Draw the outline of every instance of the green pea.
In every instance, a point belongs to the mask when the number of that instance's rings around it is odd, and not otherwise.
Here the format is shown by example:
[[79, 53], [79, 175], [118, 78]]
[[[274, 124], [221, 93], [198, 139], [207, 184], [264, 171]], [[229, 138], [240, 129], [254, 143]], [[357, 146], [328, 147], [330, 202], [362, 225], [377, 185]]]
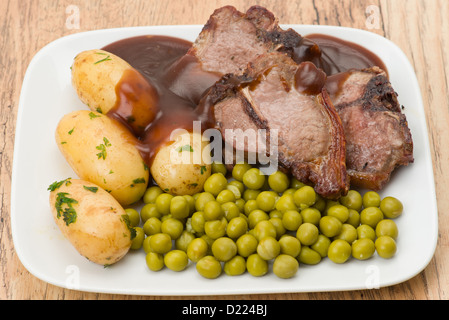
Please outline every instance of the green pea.
[[143, 228], [144, 232], [147, 236], [156, 234], [161, 232], [161, 227], [162, 223], [159, 219], [155, 217], [151, 217], [144, 223]]
[[292, 177], [290, 185], [290, 187], [294, 189], [298, 189], [306, 185], [297, 179], [298, 178]]
[[186, 199], [189, 209], [189, 215], [194, 213], [195, 211], [195, 202], [196, 202], [195, 198], [191, 195], [184, 195], [182, 196]]
[[335, 217], [343, 223], [345, 223], [349, 217], [349, 209], [342, 205], [338, 204], [329, 208], [326, 215]]
[[343, 224], [342, 227], [340, 234], [334, 237], [334, 239], [341, 239], [346, 241], [350, 244], [352, 244], [357, 238], [357, 231], [355, 227], [349, 224]]
[[392, 220], [388, 219], [385, 219], [380, 221], [377, 225], [375, 230], [377, 238], [378, 237], [385, 236], [389, 236], [393, 238], [393, 239], [397, 239], [398, 235], [398, 229], [396, 223]]
[[202, 258], [207, 255], [208, 251], [208, 245], [206, 241], [202, 238], [195, 238], [188, 244], [187, 249], [187, 255], [190, 260], [194, 262], [197, 262]]
[[268, 262], [261, 257], [256, 253], [250, 255], [247, 259], [246, 264], [246, 268], [249, 274], [253, 275], [251, 276], [259, 277], [264, 275], [267, 274], [268, 270]]
[[219, 173], [215, 173], [213, 174], [207, 178], [204, 184], [204, 191], [210, 193], [216, 197], [222, 190], [226, 189], [227, 184], [227, 180], [225, 176], [223, 174]]
[[221, 205], [221, 207], [223, 211], [224, 216], [226, 219], [228, 221], [233, 220], [232, 219], [240, 216], [240, 210], [236, 203], [232, 202], [226, 202]]
[[263, 191], [257, 195], [256, 201], [258, 208], [266, 212], [268, 212], [272, 211], [275, 207], [277, 196], [274, 192], [268, 191]]
[[224, 212], [220, 203], [216, 201], [210, 201], [205, 204], [203, 212], [205, 220], [208, 221], [215, 220], [219, 220], [224, 217]]
[[244, 173], [242, 181], [247, 188], [255, 190], [260, 189], [264, 186], [265, 180], [265, 175], [257, 168], [251, 168]]
[[376, 236], [375, 231], [371, 226], [364, 224], [363, 224], [356, 228], [358, 240], [359, 239], [367, 238], [372, 240], [373, 241], [375, 240]]
[[148, 252], [153, 252], [153, 251], [151, 247], [150, 241], [152, 236], [150, 235], [151, 236], [147, 236], [144, 240], [142, 244], [143, 249], [146, 254], [150, 253]]
[[297, 238], [287, 234], [282, 236], [281, 237], [278, 242], [279, 242], [280, 248], [280, 253], [289, 255], [295, 258], [298, 256], [301, 250], [301, 244], [299, 240]]
[[227, 172], [226, 166], [222, 163], [218, 162], [213, 162], [211, 167], [212, 169], [212, 173], [220, 173], [224, 176], [226, 176]]
[[[242, 196], [245, 190], [245, 186], [244, 186], [243, 182], [235, 180], [231, 180], [228, 184], [228, 187], [231, 186], [237, 187], [241, 196]], [[238, 199], [239, 199], [239, 197], [235, 197]]]
[[204, 228], [206, 235], [213, 239], [217, 239], [224, 236], [226, 234], [227, 222], [225, 218], [223, 217], [222, 219], [218, 220], [206, 221], [204, 225]]
[[287, 231], [283, 225], [282, 219], [277, 217], [271, 217], [270, 215], [270, 219], [268, 221], [273, 225], [276, 232], [276, 238], [279, 238], [287, 232], [285, 231]]
[[[234, 202], [236, 199], [235, 193], [228, 189], [224, 189], [226, 190], [222, 190], [218, 195], [217, 194], [216, 201], [221, 204], [228, 202]], [[237, 190], [238, 192], [238, 189]]]
[[282, 195], [286, 195], [293, 196], [294, 194], [297, 190], [296, 188], [290, 188], [286, 190], [282, 193]]
[[300, 213], [296, 210], [286, 210], [283, 214], [282, 219], [283, 225], [286, 230], [292, 231], [296, 231], [302, 223], [302, 217]]
[[237, 246], [233, 240], [227, 237], [220, 237], [214, 241], [211, 248], [212, 250], [213, 255], [218, 261], [222, 261], [224, 262], [228, 261], [234, 257], [237, 253]]
[[335, 263], [340, 264], [345, 263], [350, 257], [352, 253], [352, 249], [350, 244], [346, 241], [344, 240], [338, 239], [333, 241], [332, 241], [330, 245], [329, 244], [328, 254], [328, 258]]
[[232, 171], [232, 175], [235, 180], [242, 182], [244, 174], [250, 169], [252, 168], [252, 166], [248, 164], [243, 162], [244, 163], [238, 163], [233, 167]]
[[243, 274], [246, 270], [246, 262], [244, 258], [241, 256], [237, 255], [228, 261], [224, 263], [223, 269], [226, 274], [230, 276], [235, 276]]
[[189, 203], [188, 203], [186, 198], [182, 196], [174, 196], [171, 201], [170, 204], [170, 213], [172, 217], [178, 219], [182, 219], [187, 218], [190, 214], [190, 208]]
[[386, 197], [381, 201], [380, 205], [380, 209], [387, 218], [392, 219], [398, 218], [402, 213], [403, 211], [403, 204], [397, 198], [393, 197]]
[[275, 209], [275, 210], [270, 211], [269, 216], [271, 218], [278, 218], [282, 220], [283, 214], [281, 211]]
[[269, 220], [269, 215], [265, 212], [261, 210], [257, 209], [258, 210], [253, 210], [248, 216], [248, 218], [249, 228], [252, 229], [256, 226], [258, 222], [265, 220]]
[[321, 218], [321, 213], [318, 209], [311, 207], [301, 210], [300, 214], [302, 218], [303, 223], [311, 223], [317, 226], [319, 225], [319, 221]]
[[317, 193], [317, 199], [315, 203], [312, 207], [320, 211], [320, 213], [323, 212], [325, 212], [327, 203], [325, 199], [319, 195]]
[[186, 252], [188, 247], [189, 243], [195, 239], [195, 235], [192, 233], [188, 231], [184, 230], [181, 234], [175, 241], [175, 248]]
[[293, 196], [294, 200], [294, 204], [295, 203], [297, 207], [309, 207], [313, 205], [316, 201], [316, 193], [314, 189], [312, 187], [308, 186], [304, 186], [295, 191], [295, 192]]
[[332, 216], [323, 216], [320, 220], [319, 224], [319, 228], [320, 232], [329, 238], [335, 237], [336, 236], [341, 232], [342, 224], [340, 220]]
[[131, 248], [133, 250], [137, 250], [141, 248], [144, 240], [145, 238], [145, 234], [142, 227], [134, 227], [135, 231], [136, 231], [136, 235], [133, 239], [132, 241]]
[[214, 279], [218, 277], [222, 272], [222, 268], [221, 263], [214, 257], [209, 255], [200, 259], [196, 264], [196, 269], [199, 274], [205, 278], [210, 279]]
[[145, 204], [154, 203], [155, 203], [157, 197], [164, 192], [159, 186], [152, 186], [146, 190], [143, 196], [143, 201]]
[[299, 264], [297, 260], [293, 257], [289, 255], [281, 254], [275, 258], [273, 265], [273, 273], [280, 278], [285, 279], [291, 278], [297, 273], [299, 266]]
[[236, 242], [238, 253], [241, 256], [246, 258], [247, 257], [256, 252], [258, 243], [258, 240], [252, 235], [248, 233], [239, 237]]
[[148, 252], [146, 255], [146, 264], [148, 268], [152, 271], [158, 271], [164, 268], [164, 259], [163, 255], [158, 253], [152, 252]]
[[349, 209], [354, 209], [352, 210], [360, 211], [363, 203], [361, 194], [358, 191], [354, 190], [349, 190], [347, 194], [347, 195], [341, 197], [339, 200], [340, 203]]
[[268, 183], [270, 188], [274, 191], [280, 193], [284, 192], [288, 187], [289, 189], [290, 182], [289, 177], [284, 173], [280, 171], [276, 171], [268, 177]]
[[381, 236], [376, 239], [375, 244], [376, 251], [379, 256], [385, 259], [389, 259], [393, 257], [396, 254], [397, 248], [395, 240], [392, 237], [388, 236]]
[[170, 212], [170, 203], [174, 196], [170, 194], [166, 193], [162, 193], [164, 194], [161, 194], [157, 197], [155, 202], [158, 213], [159, 212], [163, 215], [168, 215]]
[[228, 222], [226, 230], [226, 233], [230, 238], [235, 239], [239, 238], [241, 236], [246, 233], [248, 228], [248, 224], [246, 220], [242, 217], [239, 216], [232, 219]]
[[195, 202], [195, 207], [196, 211], [204, 211], [204, 208], [206, 204], [207, 203], [215, 200], [215, 198], [213, 194], [209, 192], [202, 192], [197, 198]]
[[318, 227], [313, 224], [309, 223], [302, 223], [297, 230], [296, 237], [300, 240], [301, 244], [306, 246], [310, 246], [315, 243], [318, 239], [319, 231]]
[[314, 265], [318, 264], [321, 260], [321, 255], [317, 252], [311, 248], [307, 246], [302, 246], [299, 254], [297, 258], [299, 262], [305, 264], [310, 265]]
[[201, 211], [196, 211], [192, 216], [190, 222], [191, 220], [191, 226], [194, 231], [199, 234], [204, 233], [204, 226], [206, 219], [205, 221], [204, 213]]
[[243, 213], [244, 211], [245, 213], [245, 209], [244, 209], [246, 201], [245, 203], [245, 201], [242, 197], [241, 199], [237, 199], [235, 202], [235, 203], [239, 209], [239, 211]]
[[140, 215], [138, 211], [132, 208], [126, 208], [125, 211], [128, 216], [130, 222], [130, 226], [133, 227], [137, 227], [140, 223]]
[[360, 225], [360, 216], [359, 212], [353, 209], [349, 209], [349, 216], [346, 222], [347, 223], [351, 225], [356, 228]]
[[269, 236], [275, 238], [276, 238], [277, 235], [276, 230], [272, 223], [268, 220], [262, 220], [257, 223], [254, 228], [254, 235], [259, 242], [262, 238]]
[[273, 237], [268, 236], [263, 238], [259, 241], [257, 248], [257, 252], [260, 257], [266, 260], [270, 260], [275, 258], [275, 257], [279, 255], [280, 251], [280, 246], [277, 240]]
[[[227, 188], [226, 191], [230, 191], [233, 195], [233, 201], [237, 201], [236, 200], [241, 198], [244, 191], [240, 191], [240, 188], [232, 184], [228, 184], [226, 188]], [[222, 198], [223, 203], [226, 202], [227, 199], [223, 199]], [[220, 195], [220, 193], [218, 197], [217, 195], [217, 199]], [[237, 182], [235, 179], [234, 182]], [[229, 197], [228, 199], [230, 199], [230, 195]], [[225, 190], [221, 191], [224, 192]]]
[[355, 259], [360, 260], [366, 260], [373, 256], [373, 255], [375, 251], [375, 247], [374, 242], [370, 239], [366, 238], [362, 238], [357, 240], [352, 243], [352, 255]]
[[256, 200], [257, 198], [257, 197], [261, 191], [262, 190], [245, 189], [244, 193], [243, 194], [243, 198], [247, 203], [250, 200]]
[[330, 245], [331, 241], [329, 238], [322, 234], [319, 234], [317, 241], [313, 244], [310, 248], [319, 253], [322, 258], [327, 257], [328, 249]]
[[255, 200], [247, 200], [244, 206], [244, 213], [248, 216], [253, 211], [259, 209], [257, 205], [257, 201]]
[[360, 214], [360, 218], [361, 224], [366, 224], [372, 227], [372, 228], [376, 228], [376, 226], [384, 217], [383, 213], [382, 213], [381, 209], [380, 209], [376, 207], [370, 207], [363, 209]]
[[168, 218], [163, 221], [162, 220], [161, 229], [162, 233], [168, 234], [171, 238], [171, 239], [175, 240], [182, 234], [184, 227], [183, 223], [177, 219], [173, 218]]
[[172, 249], [172, 240], [170, 236], [170, 235], [163, 233], [157, 233], [159, 234], [152, 235], [150, 239], [150, 246], [152, 251], [156, 253], [164, 254], [168, 252]]
[[143, 206], [140, 212], [142, 222], [145, 223], [149, 218], [154, 217], [160, 219], [162, 215], [157, 209], [156, 204], [154, 203], [148, 203]]
[[165, 266], [171, 270], [175, 271], [177, 272], [182, 271], [187, 268], [188, 263], [188, 259], [187, 255], [184, 251], [175, 249], [165, 254], [164, 258], [164, 262]]
[[379, 194], [377, 192], [373, 191], [369, 191], [365, 193], [362, 198], [363, 207], [367, 208], [370, 207], [379, 207], [381, 202], [381, 198]]
[[296, 205], [292, 194], [286, 194], [284, 191], [284, 193], [278, 200], [275, 206], [275, 209], [280, 210], [278, 211], [284, 212], [288, 210], [298, 210], [298, 208]]

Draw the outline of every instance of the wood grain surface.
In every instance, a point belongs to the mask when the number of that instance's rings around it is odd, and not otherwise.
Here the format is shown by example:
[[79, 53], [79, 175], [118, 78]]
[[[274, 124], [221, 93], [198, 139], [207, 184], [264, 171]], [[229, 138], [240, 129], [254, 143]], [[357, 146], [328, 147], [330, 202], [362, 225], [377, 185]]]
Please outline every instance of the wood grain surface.
[[[1, 0], [0, 5], [0, 238], [0, 300], [25, 299], [194, 299], [326, 299], [383, 299], [388, 300], [419, 299], [447, 300], [449, 296], [449, 197], [447, 193], [449, 186], [449, 54], [449, 0], [268, 0], [255, 1], [181, 0], [104, 0], [99, 1], [65, 0]], [[405, 52], [414, 67], [421, 89], [424, 103], [434, 169], [439, 217], [439, 230], [438, 243], [435, 254], [427, 268], [409, 281], [389, 287], [373, 290], [314, 293], [265, 294], [234, 296], [180, 297], [130, 296], [88, 293], [53, 286], [34, 277], [22, 265], [15, 252], [11, 233], [10, 216], [11, 178], [16, 120], [20, 92], [25, 72], [32, 58], [43, 46], [65, 35], [97, 29], [134, 26], [184, 24], [204, 24], [214, 9], [229, 4], [242, 11], [255, 4], [265, 6], [277, 16], [281, 23], [290, 24], [338, 25], [363, 29], [379, 34], [393, 41]], [[69, 20], [71, 5], [77, 6], [80, 13], [79, 28]], [[379, 19], [371, 21], [369, 8], [378, 9]]]

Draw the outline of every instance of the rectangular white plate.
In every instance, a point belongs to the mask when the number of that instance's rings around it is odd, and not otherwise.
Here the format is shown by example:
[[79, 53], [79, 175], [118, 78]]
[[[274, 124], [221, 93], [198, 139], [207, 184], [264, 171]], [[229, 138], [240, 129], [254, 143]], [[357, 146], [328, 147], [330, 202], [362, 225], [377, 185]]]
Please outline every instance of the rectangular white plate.
[[151, 272], [146, 268], [144, 251], [131, 252], [118, 264], [107, 268], [93, 264], [78, 254], [68, 241], [64, 239], [53, 220], [48, 201], [49, 193], [46, 188], [54, 181], [76, 176], [59, 151], [54, 139], [55, 129], [60, 119], [69, 112], [87, 108], [80, 101], [71, 85], [70, 67], [75, 56], [81, 51], [102, 47], [112, 42], [129, 37], [149, 34], [174, 36], [194, 41], [203, 26], [166, 26], [125, 28], [93, 31], [71, 35], [52, 42], [39, 51], [30, 63], [23, 83], [18, 112], [12, 178], [11, 220], [13, 240], [18, 257], [28, 271], [38, 278], [57, 286], [91, 292], [144, 295], [212, 295], [332, 291], [376, 288], [396, 284], [412, 278], [424, 269], [430, 261], [435, 251], [438, 230], [437, 211], [432, 164], [424, 110], [417, 80], [413, 69], [404, 53], [391, 41], [370, 32], [347, 28], [324, 26], [282, 25], [286, 28], [292, 27], [301, 34], [321, 33], [339, 37], [360, 44], [377, 54], [386, 64], [393, 85], [405, 110], [414, 141], [415, 164], [397, 170], [388, 186], [382, 191], [381, 196], [391, 195], [398, 198], [404, 203], [404, 213], [397, 221], [399, 229], [398, 250], [394, 259], [386, 260], [376, 256], [366, 261], [351, 260], [340, 266], [326, 259], [316, 266], [301, 265], [296, 277], [286, 280], [279, 279], [271, 272], [265, 276], [258, 278], [245, 274], [234, 278], [224, 275], [214, 280], [203, 279], [196, 271], [194, 265], [190, 265], [186, 271], [178, 273], [165, 269], [159, 272]]

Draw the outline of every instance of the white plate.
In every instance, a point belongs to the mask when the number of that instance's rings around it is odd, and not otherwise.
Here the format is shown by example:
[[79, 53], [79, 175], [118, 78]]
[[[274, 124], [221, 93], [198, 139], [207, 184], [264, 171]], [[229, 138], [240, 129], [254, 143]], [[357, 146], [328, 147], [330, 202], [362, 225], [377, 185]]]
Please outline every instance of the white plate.
[[186, 271], [178, 273], [165, 269], [157, 273], [147, 270], [143, 250], [132, 252], [116, 265], [108, 268], [93, 264], [78, 254], [56, 227], [50, 211], [47, 187], [54, 181], [76, 176], [59, 151], [54, 139], [55, 128], [60, 119], [69, 112], [86, 108], [80, 101], [71, 85], [70, 67], [75, 56], [81, 51], [96, 48], [100, 48], [114, 41], [129, 37], [150, 34], [174, 36], [194, 41], [203, 26], [166, 26], [125, 28], [93, 31], [71, 35], [52, 42], [37, 53], [30, 64], [23, 83], [17, 121], [12, 179], [11, 220], [13, 240], [19, 258], [23, 264], [34, 276], [54, 285], [83, 291], [94, 292], [145, 295], [212, 295], [332, 291], [376, 288], [396, 284], [412, 278], [425, 268], [433, 256], [437, 240], [437, 210], [431, 157], [423, 104], [415, 73], [403, 52], [392, 42], [375, 34], [355, 29], [325, 26], [282, 25], [286, 28], [291, 26], [301, 34], [321, 33], [335, 36], [360, 44], [377, 54], [386, 64], [394, 87], [399, 94], [413, 136], [415, 163], [407, 167], [399, 169], [381, 195], [397, 196], [404, 203], [404, 214], [396, 221], [400, 231], [397, 254], [393, 259], [385, 260], [376, 256], [367, 261], [351, 261], [342, 265], [337, 265], [326, 259], [316, 266], [301, 265], [296, 277], [286, 280], [279, 279], [272, 272], [258, 279], [247, 274], [236, 277], [222, 276], [214, 280], [203, 279], [196, 271], [194, 265], [190, 265]]

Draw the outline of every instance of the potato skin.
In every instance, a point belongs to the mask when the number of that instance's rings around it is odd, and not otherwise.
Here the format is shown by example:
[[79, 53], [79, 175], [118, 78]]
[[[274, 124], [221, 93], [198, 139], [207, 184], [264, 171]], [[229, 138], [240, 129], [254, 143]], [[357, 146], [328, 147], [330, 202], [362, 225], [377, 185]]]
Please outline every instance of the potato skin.
[[[90, 182], [78, 179], [69, 179], [60, 182], [59, 186], [52, 185], [53, 187], [50, 192], [49, 201], [54, 220], [64, 236], [68, 239], [78, 252], [92, 262], [102, 265], [110, 265], [115, 263], [124, 257], [129, 250], [132, 242], [131, 235], [131, 230], [126, 220], [127, 214], [121, 205], [106, 191], [100, 187]], [[70, 214], [68, 216], [61, 211], [71, 208]], [[57, 208], [60, 208], [59, 213]]]
[[117, 84], [122, 77], [125, 70], [133, 68], [126, 61], [106, 51], [96, 49], [81, 52], [75, 58], [71, 67], [72, 79], [72, 84], [82, 102], [89, 106], [92, 111], [96, 111], [105, 114], [111, 110], [115, 105], [117, 100], [115, 89]]
[[202, 141], [202, 136], [198, 133], [191, 133], [186, 131], [182, 131], [175, 136], [172, 143], [162, 146], [157, 153], [151, 165], [151, 174], [156, 183], [165, 191], [174, 195], [192, 195], [202, 190], [205, 181], [211, 174], [211, 163], [209, 141]]
[[149, 171], [142, 158], [137, 148], [137, 139], [118, 121], [96, 112], [85, 110], [80, 110], [65, 115], [58, 124], [55, 135], [56, 142], [62, 154], [80, 179], [89, 181], [108, 191], [123, 207], [138, 201], [143, 195], [149, 182]]
[[72, 84], [82, 102], [86, 104], [91, 110], [105, 114], [113, 111], [116, 118], [121, 120], [125, 124], [137, 135], [143, 134], [144, 130], [156, 117], [158, 110], [158, 94], [156, 89], [135, 69], [124, 60], [113, 54], [103, 50], [95, 50], [82, 51], [76, 56], [71, 68], [72, 76]]

